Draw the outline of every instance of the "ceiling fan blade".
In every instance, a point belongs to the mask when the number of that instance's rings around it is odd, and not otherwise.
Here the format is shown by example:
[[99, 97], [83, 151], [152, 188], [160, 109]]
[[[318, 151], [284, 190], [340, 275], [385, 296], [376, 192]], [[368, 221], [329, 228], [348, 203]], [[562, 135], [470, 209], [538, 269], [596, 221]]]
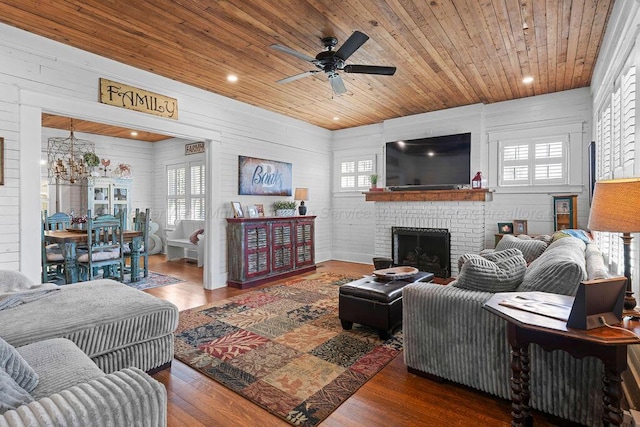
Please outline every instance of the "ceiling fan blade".
[[361, 65], [346, 65], [343, 69], [345, 72], [350, 73], [374, 74], [381, 75], [393, 75], [396, 71], [396, 67], [388, 66], [383, 66]]
[[279, 80], [276, 82], [282, 84], [297, 80], [307, 76], [312, 75], [318, 72], [320, 72], [320, 70], [312, 70], [314, 71], [309, 71], [295, 75]]
[[337, 73], [334, 73], [327, 76], [332, 87], [333, 91], [336, 95], [340, 95], [346, 92], [346, 88], [342, 79]]
[[315, 63], [316, 59], [312, 57], [302, 53], [296, 51], [288, 47], [282, 45], [276, 44], [272, 44], [270, 47], [274, 49], [279, 50], [283, 52], [294, 56], [300, 59], [310, 62]]
[[355, 31], [336, 52], [335, 55], [343, 60], [347, 59], [369, 39], [367, 35], [359, 31]]

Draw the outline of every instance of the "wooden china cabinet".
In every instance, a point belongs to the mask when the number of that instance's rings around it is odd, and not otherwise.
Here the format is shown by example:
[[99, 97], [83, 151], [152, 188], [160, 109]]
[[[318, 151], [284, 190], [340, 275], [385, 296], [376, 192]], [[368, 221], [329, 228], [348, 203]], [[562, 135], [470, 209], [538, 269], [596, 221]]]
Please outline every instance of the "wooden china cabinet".
[[308, 271], [315, 270], [314, 251], [314, 228], [315, 216], [297, 216], [293, 217], [227, 218], [228, 284], [231, 287], [243, 289], [259, 285], [268, 281]]

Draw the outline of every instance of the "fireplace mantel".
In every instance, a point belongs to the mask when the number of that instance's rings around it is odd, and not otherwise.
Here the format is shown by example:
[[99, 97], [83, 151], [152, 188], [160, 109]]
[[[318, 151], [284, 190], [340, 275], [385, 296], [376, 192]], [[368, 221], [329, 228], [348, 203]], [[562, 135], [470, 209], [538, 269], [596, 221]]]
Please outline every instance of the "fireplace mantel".
[[365, 192], [366, 201], [381, 202], [401, 202], [414, 201], [418, 202], [427, 201], [485, 201], [490, 189], [462, 189], [460, 190], [438, 190], [416, 191], [379, 191]]

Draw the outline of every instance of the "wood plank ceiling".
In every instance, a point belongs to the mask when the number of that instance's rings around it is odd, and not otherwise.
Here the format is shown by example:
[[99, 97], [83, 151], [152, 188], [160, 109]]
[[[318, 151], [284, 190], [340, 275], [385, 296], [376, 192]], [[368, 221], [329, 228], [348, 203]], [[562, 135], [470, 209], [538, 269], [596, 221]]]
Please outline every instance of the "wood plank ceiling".
[[[84, 0], [3, 0], [0, 4], [0, 21], [69, 45], [231, 98], [290, 116], [329, 129], [339, 129], [380, 122], [386, 119], [477, 103], [490, 103], [588, 86], [614, 0], [289, 0], [275, 1], [147, 0], [125, 1]], [[314, 65], [271, 48], [270, 44], [281, 44], [313, 57], [323, 49], [320, 39], [325, 36], [338, 37], [338, 48], [357, 29], [371, 38], [347, 60], [348, 64], [394, 65], [399, 69], [393, 77], [340, 73], [349, 92], [334, 97], [324, 72], [284, 84], [275, 83], [280, 79], [314, 69]], [[226, 82], [227, 74], [238, 75], [237, 83]], [[522, 78], [532, 76], [533, 84], [523, 84]]]

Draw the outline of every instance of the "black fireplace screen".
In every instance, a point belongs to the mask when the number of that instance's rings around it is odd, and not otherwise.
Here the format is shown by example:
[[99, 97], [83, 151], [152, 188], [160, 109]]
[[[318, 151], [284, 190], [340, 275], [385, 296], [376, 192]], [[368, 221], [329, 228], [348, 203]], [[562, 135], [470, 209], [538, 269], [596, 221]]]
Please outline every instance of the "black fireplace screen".
[[432, 272], [436, 277], [449, 278], [451, 273], [450, 254], [450, 232], [446, 229], [392, 227], [392, 252], [394, 265], [399, 266], [412, 266], [417, 268], [421, 271]]

